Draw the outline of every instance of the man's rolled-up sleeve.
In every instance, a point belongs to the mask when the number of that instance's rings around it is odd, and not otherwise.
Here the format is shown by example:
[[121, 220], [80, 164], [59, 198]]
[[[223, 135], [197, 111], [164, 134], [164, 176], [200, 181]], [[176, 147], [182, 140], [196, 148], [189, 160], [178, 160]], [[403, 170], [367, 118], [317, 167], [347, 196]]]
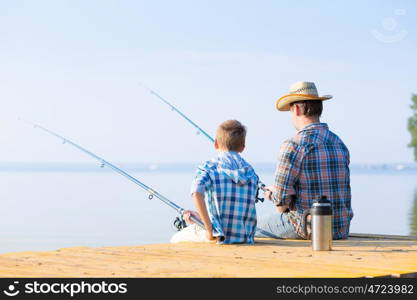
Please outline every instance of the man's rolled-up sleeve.
[[301, 164], [301, 160], [299, 156], [299, 145], [291, 141], [285, 141], [282, 145], [278, 157], [278, 162], [275, 174], [275, 186], [276, 190], [273, 196], [274, 196], [273, 201], [275, 205], [280, 206], [290, 206], [292, 199], [296, 194], [296, 188], [295, 186], [300, 172]]

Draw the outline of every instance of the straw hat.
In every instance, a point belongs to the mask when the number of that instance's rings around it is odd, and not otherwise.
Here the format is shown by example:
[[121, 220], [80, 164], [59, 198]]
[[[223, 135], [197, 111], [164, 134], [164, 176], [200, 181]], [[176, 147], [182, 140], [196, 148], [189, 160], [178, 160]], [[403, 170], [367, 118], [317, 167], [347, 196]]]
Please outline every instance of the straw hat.
[[279, 98], [276, 102], [276, 108], [281, 111], [290, 111], [290, 104], [294, 102], [300, 101], [311, 100], [320, 100], [324, 101], [332, 98], [332, 95], [327, 95], [319, 96], [316, 86], [313, 82], [305, 82], [302, 81], [295, 83], [290, 86], [289, 94], [283, 96]]

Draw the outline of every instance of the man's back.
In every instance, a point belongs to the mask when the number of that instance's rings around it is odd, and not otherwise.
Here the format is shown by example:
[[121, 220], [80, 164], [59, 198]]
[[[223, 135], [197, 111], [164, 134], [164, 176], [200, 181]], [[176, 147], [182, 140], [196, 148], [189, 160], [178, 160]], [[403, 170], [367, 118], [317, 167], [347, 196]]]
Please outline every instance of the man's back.
[[[349, 167], [349, 151], [340, 138], [329, 130], [327, 125], [323, 123], [313, 123], [300, 130], [291, 140], [285, 142], [281, 149], [281, 160], [277, 169], [276, 185], [278, 189], [277, 201], [290, 195], [295, 195], [295, 202], [289, 203], [291, 208], [290, 219], [295, 226], [297, 233], [303, 236], [302, 231], [301, 216], [305, 210], [311, 208], [313, 201], [319, 196], [325, 195], [332, 202], [333, 214], [333, 239], [339, 239], [348, 238], [350, 222], [353, 216], [351, 205], [350, 176]], [[293, 185], [289, 190], [288, 185]]]

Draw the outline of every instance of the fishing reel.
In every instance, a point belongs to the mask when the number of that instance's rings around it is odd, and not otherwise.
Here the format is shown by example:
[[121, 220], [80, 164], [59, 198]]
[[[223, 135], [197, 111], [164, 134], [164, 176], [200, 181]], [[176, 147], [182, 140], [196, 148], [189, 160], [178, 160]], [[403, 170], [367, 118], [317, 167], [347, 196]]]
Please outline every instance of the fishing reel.
[[265, 186], [264, 184], [260, 184], [258, 187], [255, 200], [255, 203], [262, 202], [264, 202], [265, 198], [259, 196], [260, 192], [259, 194], [260, 190], [266, 191], [264, 190]]
[[181, 214], [181, 216], [177, 216], [173, 223], [174, 227], [177, 231], [181, 231], [183, 229], [187, 227], [187, 225], [185, 221], [182, 216]]
[[264, 202], [265, 199], [261, 197], [258, 196], [259, 192], [259, 190], [255, 200], [255, 203], [262, 202]]

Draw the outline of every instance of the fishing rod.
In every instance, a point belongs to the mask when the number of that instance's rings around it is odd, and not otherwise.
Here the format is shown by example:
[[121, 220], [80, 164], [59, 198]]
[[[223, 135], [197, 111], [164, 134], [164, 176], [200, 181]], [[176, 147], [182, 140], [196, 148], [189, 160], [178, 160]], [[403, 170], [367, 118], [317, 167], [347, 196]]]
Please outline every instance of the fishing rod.
[[[197, 133], [198, 134], [202, 133], [205, 137], [207, 137], [210, 141], [214, 143], [214, 138], [212, 137], [205, 131], [189, 118], [176, 107], [167, 100], [164, 98], [159, 94], [157, 92], [141, 83], [138, 84], [140, 85], [147, 90], [153, 95], [159, 99], [171, 108], [171, 110], [176, 112], [177, 113], [194, 127], [198, 130]], [[260, 181], [259, 180], [258, 187], [258, 188], [262, 190], [264, 192], [268, 191], [265, 184]], [[257, 196], [257, 201], [255, 202], [261, 201], [263, 203], [264, 199]]]
[[[120, 168], [105, 160], [97, 155], [66, 138], [46, 128], [34, 123], [19, 119], [22, 121], [31, 125], [36, 129], [39, 129], [61, 140], [62, 140], [63, 144], [68, 144], [74, 147], [84, 153], [100, 162], [100, 166], [102, 167], [106, 166], [123, 176], [137, 185], [146, 191], [150, 200], [155, 197], [172, 208], [182, 217], [180, 218], [178, 216], [174, 222], [174, 226], [179, 230], [186, 227], [185, 221], [183, 219], [183, 214], [185, 210], [156, 191], [137, 179], [132, 176]], [[190, 219], [203, 229], [205, 228], [201, 220], [191, 215]]]
[[198, 130], [196, 134], [202, 134], [206, 137], [212, 142], [214, 143], [214, 138], [212, 137], [205, 131], [183, 113], [177, 108], [168, 101], [165, 99], [155, 91], [144, 85], [145, 84], [140, 83], [140, 85], [150, 92], [150, 93], [158, 98], [171, 108], [171, 110], [176, 112], [177, 113], [194, 127]]

